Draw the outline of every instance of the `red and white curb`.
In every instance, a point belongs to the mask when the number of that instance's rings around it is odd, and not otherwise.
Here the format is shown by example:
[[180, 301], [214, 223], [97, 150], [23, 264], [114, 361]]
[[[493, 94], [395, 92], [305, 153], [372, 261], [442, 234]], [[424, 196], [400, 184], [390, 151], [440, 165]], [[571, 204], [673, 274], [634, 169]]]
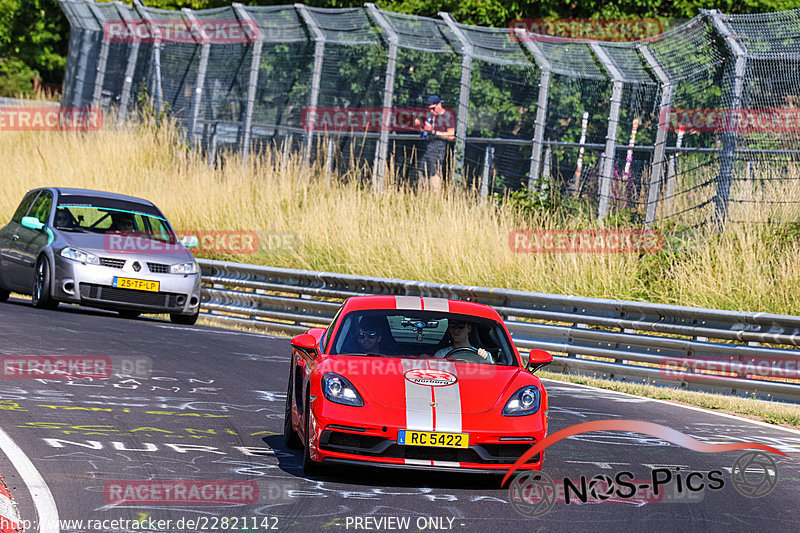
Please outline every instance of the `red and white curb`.
[[0, 476], [0, 533], [21, 533], [23, 530], [21, 524], [22, 523], [20, 515], [12, 496], [2, 476]]

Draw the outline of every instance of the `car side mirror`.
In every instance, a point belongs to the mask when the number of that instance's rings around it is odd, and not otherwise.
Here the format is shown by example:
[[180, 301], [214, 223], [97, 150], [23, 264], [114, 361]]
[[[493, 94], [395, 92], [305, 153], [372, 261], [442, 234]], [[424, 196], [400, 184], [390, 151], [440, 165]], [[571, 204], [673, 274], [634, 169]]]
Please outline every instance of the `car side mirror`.
[[553, 357], [548, 351], [537, 349], [531, 349], [528, 355], [528, 362], [525, 369], [532, 373], [540, 368], [545, 366], [553, 361]]
[[199, 245], [199, 240], [197, 236], [185, 236], [183, 237], [182, 237], [180, 242], [187, 248], [191, 248], [196, 247]]
[[35, 230], [40, 231], [44, 228], [44, 224], [35, 217], [30, 216], [26, 216], [21, 219], [21, 225], [27, 228]]
[[309, 354], [313, 359], [318, 354], [316, 354], [318, 346], [316, 338], [312, 334], [304, 333], [293, 338], [290, 342], [292, 347], [305, 352]]

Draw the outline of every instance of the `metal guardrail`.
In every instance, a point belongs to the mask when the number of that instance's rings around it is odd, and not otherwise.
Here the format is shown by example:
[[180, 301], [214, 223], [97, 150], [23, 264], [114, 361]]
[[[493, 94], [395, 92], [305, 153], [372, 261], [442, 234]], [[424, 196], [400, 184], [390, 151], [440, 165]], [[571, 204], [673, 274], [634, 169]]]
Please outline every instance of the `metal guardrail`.
[[[515, 290], [464, 286], [259, 266], [200, 259], [203, 275], [203, 316], [222, 323], [255, 326], [267, 330], [298, 334], [311, 327], [328, 324], [344, 299], [353, 296], [371, 294], [405, 295], [469, 300], [491, 305], [501, 314], [518, 347], [523, 350], [538, 348], [557, 353], [549, 369], [629, 380], [644, 380], [656, 384], [795, 402], [800, 402], [800, 350], [785, 348], [800, 346], [800, 316], [718, 310], [659, 304], [524, 292]], [[740, 369], [737, 375], [701, 372], [696, 368], [678, 372], [674, 365], [681, 361], [711, 369]], [[746, 369], [778, 374], [770, 376], [751, 376]], [[794, 380], [780, 380], [792, 375]]]
[[62, 105], [58, 102], [55, 102], [39, 100], [24, 99], [4, 97], [0, 97], [0, 108], [5, 107], [19, 107], [23, 106], [32, 107], [56, 107]]

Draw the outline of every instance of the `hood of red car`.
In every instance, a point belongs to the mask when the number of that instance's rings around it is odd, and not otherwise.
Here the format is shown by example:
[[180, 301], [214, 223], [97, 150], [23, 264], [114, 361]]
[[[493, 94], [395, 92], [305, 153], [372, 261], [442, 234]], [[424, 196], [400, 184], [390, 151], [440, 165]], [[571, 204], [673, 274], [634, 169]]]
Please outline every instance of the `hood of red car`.
[[532, 378], [530, 374], [517, 367], [499, 366], [471, 363], [379, 357], [347, 356], [330, 356], [326, 370], [335, 372], [349, 379], [367, 402], [373, 401], [386, 407], [416, 411], [430, 411], [432, 406], [440, 413], [482, 413], [490, 410], [507, 395], [507, 391], [518, 382], [515, 389], [529, 383], [524, 377]]

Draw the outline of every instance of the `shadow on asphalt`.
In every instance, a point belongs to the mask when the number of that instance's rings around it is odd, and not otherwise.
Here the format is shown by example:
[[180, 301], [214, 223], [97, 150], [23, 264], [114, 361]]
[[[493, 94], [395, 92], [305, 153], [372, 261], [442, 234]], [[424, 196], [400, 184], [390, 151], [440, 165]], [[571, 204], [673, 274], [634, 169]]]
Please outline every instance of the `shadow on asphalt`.
[[372, 487], [422, 487], [473, 490], [507, 490], [500, 487], [502, 475], [494, 474], [481, 474], [418, 470], [395, 468], [382, 468], [366, 466], [327, 466], [320, 475], [306, 476], [302, 471], [303, 450], [293, 450], [285, 447], [282, 434], [263, 437], [263, 441], [272, 449], [284, 453], [276, 453], [279, 463], [279, 468], [291, 476], [307, 479]]
[[[112, 310], [84, 307], [78, 304], [68, 303], [61, 302], [57, 308], [53, 310], [47, 309], [37, 309], [33, 307], [30, 300], [11, 297], [3, 304], [17, 306], [27, 308], [38, 313], [56, 313], [61, 312], [75, 314], [105, 317], [112, 318], [120, 318], [118, 312]], [[169, 321], [162, 318], [158, 318], [154, 316], [141, 315], [132, 320], [141, 320], [155, 322], [162, 322]]]

